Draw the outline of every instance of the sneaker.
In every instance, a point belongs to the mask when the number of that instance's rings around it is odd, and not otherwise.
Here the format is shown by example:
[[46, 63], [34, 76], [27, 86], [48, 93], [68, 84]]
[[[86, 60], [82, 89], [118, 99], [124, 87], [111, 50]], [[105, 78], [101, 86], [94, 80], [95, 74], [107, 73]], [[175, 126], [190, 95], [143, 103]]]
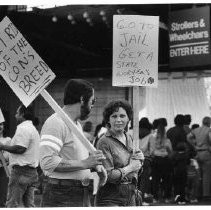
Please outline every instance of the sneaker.
[[195, 204], [193, 203], [198, 203], [198, 199], [192, 199], [191, 198], [190, 203]]
[[178, 201], [178, 203], [176, 204], [181, 205], [185, 205], [187, 203], [184, 201]]
[[142, 202], [142, 206], [149, 206], [150, 204], [146, 202]]
[[171, 203], [171, 200], [170, 199], [166, 199], [163, 201], [167, 204]]

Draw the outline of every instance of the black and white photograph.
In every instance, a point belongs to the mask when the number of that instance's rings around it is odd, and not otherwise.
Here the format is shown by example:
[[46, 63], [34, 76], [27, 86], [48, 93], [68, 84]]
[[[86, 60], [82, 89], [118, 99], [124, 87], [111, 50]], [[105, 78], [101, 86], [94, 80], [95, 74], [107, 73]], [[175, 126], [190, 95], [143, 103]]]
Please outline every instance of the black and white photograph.
[[124, 1], [95, 2], [67, 1], [24, 1], [0, 3], [0, 208], [85, 207], [126, 207], [149, 206], [155, 207], [170, 206], [176, 207], [211, 206], [211, 45], [210, 41], [211, 11], [211, 2], [180, 2], [156, 1], [152, 2]]

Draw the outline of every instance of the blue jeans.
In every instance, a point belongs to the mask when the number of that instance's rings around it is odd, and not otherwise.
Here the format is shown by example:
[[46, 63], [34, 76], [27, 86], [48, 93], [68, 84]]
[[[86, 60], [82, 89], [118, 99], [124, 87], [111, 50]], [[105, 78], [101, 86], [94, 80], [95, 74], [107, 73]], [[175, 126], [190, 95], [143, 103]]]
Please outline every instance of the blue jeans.
[[34, 193], [35, 185], [38, 181], [38, 177], [37, 170], [27, 166], [22, 166], [24, 167], [18, 166], [14, 166], [11, 172], [11, 175], [9, 180], [8, 191], [7, 201], [6, 205], [8, 208], [19, 207], [23, 204], [25, 208], [26, 207], [35, 207], [34, 202]]
[[[92, 195], [93, 191], [93, 182], [87, 186], [85, 187], [81, 185], [74, 185], [68, 184], [68, 180], [66, 180], [67, 184], [68, 185], [58, 184], [46, 183], [44, 187], [44, 189], [41, 203], [41, 207], [82, 207], [89, 206], [93, 205], [94, 201], [94, 196]], [[85, 197], [84, 193], [87, 193], [87, 198], [85, 202], [84, 198]]]
[[96, 198], [96, 206], [102, 206], [100, 207], [107, 206], [136, 206], [136, 197], [135, 192], [136, 188], [135, 184], [117, 184], [107, 183], [107, 184], [100, 188], [98, 191]]
[[0, 192], [0, 208], [5, 207], [6, 203], [7, 196], [8, 182], [9, 179], [8, 178], [3, 167], [0, 167], [0, 189], [1, 187]]

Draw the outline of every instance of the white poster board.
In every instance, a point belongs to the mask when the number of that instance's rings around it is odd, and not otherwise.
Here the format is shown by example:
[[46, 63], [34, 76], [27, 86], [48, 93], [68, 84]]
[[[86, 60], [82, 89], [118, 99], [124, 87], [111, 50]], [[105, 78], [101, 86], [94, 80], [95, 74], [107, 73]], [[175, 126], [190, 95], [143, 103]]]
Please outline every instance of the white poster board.
[[55, 78], [55, 75], [44, 61], [40, 57], [30, 45], [14, 25], [7, 16], [0, 22], [0, 73], [4, 79], [11, 88], [26, 107], [39, 95], [42, 90], [46, 88], [49, 83]]
[[1, 110], [1, 107], [0, 110], [0, 123], [5, 122], [5, 120], [3, 114]]
[[126, 15], [114, 15], [113, 22], [113, 69], [112, 86], [146, 86], [157, 87], [158, 79], [158, 44], [159, 22], [159, 17], [157, 16]]

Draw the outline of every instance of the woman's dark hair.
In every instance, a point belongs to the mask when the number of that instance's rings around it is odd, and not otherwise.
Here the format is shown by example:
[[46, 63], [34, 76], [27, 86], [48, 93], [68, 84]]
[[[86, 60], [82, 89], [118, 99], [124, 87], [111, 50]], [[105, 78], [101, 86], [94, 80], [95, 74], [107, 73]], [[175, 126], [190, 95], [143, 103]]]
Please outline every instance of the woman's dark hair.
[[165, 126], [162, 124], [158, 124], [157, 129], [157, 134], [160, 134], [160, 138], [163, 139], [165, 138], [165, 132], [166, 134]]
[[154, 130], [157, 129], [159, 123], [159, 119], [155, 119], [152, 124], [152, 127]]
[[83, 97], [84, 102], [88, 102], [88, 101], [93, 94], [93, 90], [94, 88], [92, 84], [85, 80], [81, 79], [69, 79], [65, 86], [64, 95], [64, 105], [71, 105], [77, 103], [81, 101], [81, 97]]
[[31, 120], [33, 123], [34, 119], [34, 114], [32, 105], [30, 105], [27, 107], [26, 107], [22, 104], [21, 106], [20, 104], [19, 110], [20, 114], [23, 114], [24, 119], [27, 120]]
[[132, 120], [133, 113], [131, 105], [126, 101], [120, 100], [116, 100], [118, 101], [112, 101], [108, 104], [106, 106], [104, 109], [103, 116], [103, 120], [108, 128], [110, 128], [109, 119], [110, 117], [113, 113], [118, 111], [120, 107], [124, 109], [126, 112], [129, 119], [130, 120]]
[[191, 115], [189, 114], [185, 115], [184, 116], [184, 124], [186, 125], [190, 125], [191, 123]]
[[103, 126], [102, 124], [98, 124], [95, 129], [94, 136], [95, 137], [97, 137], [97, 135], [100, 130]]
[[165, 128], [167, 125], [167, 119], [165, 118], [160, 118], [158, 119], [159, 123], [160, 124], [162, 124]]
[[174, 122], [176, 126], [183, 126], [185, 121], [184, 119], [184, 115], [180, 114], [176, 115], [176, 117], [174, 118]]
[[192, 130], [199, 127], [201, 125], [197, 124], [193, 124], [191, 128], [191, 130]]

